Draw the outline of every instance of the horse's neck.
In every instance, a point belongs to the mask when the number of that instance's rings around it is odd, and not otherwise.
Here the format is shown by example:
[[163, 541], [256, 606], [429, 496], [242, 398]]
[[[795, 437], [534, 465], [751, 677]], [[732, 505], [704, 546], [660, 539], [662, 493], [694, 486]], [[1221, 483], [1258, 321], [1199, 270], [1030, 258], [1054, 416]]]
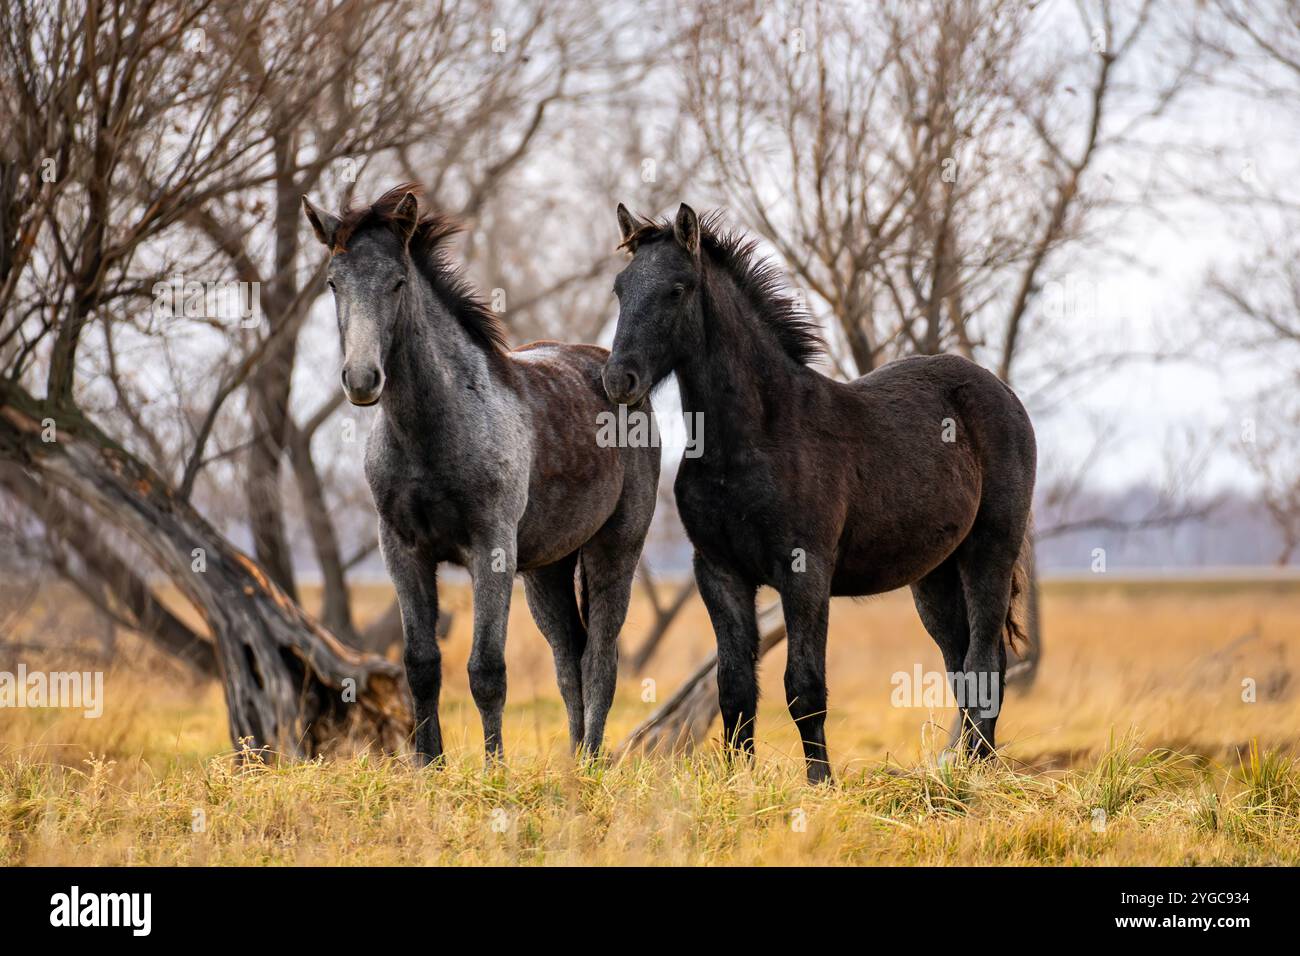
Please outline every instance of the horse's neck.
[[762, 432], [770, 418], [768, 410], [771, 403], [785, 400], [793, 383], [796, 371], [782, 349], [760, 326], [763, 320], [729, 287], [723, 291], [732, 296], [731, 307], [706, 307], [698, 325], [701, 341], [689, 343], [677, 372], [683, 411], [688, 414], [701, 413], [709, 441], [720, 442], [723, 450], [733, 445], [744, 445], [756, 434]]
[[392, 426], [417, 443], [446, 441], [462, 434], [481, 435], [488, 425], [484, 402], [469, 397], [502, 387], [492, 375], [491, 362], [483, 349], [473, 341], [449, 308], [439, 301], [428, 281], [421, 276], [417, 284], [419, 291], [406, 305], [406, 312], [400, 319], [386, 365], [387, 382], [383, 395], [386, 418]]

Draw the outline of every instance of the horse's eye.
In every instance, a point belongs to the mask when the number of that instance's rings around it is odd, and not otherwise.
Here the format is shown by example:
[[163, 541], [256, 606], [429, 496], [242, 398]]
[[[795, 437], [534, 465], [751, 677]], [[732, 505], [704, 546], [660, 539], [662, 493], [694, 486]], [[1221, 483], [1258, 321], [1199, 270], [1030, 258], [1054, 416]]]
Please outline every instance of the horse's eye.
[[328, 288], [332, 291], [336, 291], [335, 283], [332, 279], [328, 279], [327, 284]]
[[399, 278], [394, 286], [393, 291], [396, 292], [400, 290], [404, 286], [405, 282], [405, 278]]
[[671, 293], [673, 298], [681, 298], [685, 291], [685, 285], [678, 283], [672, 287]]

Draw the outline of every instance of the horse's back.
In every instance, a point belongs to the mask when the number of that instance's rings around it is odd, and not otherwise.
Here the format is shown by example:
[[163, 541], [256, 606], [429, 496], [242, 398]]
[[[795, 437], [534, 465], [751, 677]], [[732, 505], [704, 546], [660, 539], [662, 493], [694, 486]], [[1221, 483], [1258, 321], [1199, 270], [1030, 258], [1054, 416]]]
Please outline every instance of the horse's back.
[[[957, 354], [913, 356], [889, 363], [841, 387], [868, 400], [874, 422], [921, 430], [915, 434], [950, 444], [969, 438], [986, 472], [1012, 471], [1032, 477], [1037, 458], [1032, 422], [1013, 390], [986, 368]], [[933, 414], [939, 410], [945, 413], [936, 419]]]
[[601, 373], [609, 351], [599, 346], [542, 340], [518, 347], [508, 353], [516, 390], [524, 400], [545, 413], [548, 407], [562, 414], [580, 414], [586, 410], [608, 406], [601, 379]]

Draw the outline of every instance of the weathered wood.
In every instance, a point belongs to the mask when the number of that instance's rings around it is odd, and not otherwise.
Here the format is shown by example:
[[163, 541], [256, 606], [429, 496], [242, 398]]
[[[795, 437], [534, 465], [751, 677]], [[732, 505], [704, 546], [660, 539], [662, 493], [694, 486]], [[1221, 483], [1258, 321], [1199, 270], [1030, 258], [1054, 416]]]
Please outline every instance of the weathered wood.
[[[715, 650], [702, 662], [671, 698], [635, 729], [615, 751], [618, 756], [634, 751], [678, 753], [688, 752], [704, 740], [718, 714], [717, 655]], [[758, 617], [760, 637], [759, 658], [786, 639], [786, 628], [781, 602], [778, 600], [760, 610]]]
[[286, 416], [285, 424], [290, 462], [304, 506], [304, 515], [322, 577], [322, 604], [319, 616], [322, 623], [343, 642], [358, 648], [362, 648], [361, 637], [354, 626], [346, 577], [336, 533], [327, 506], [324, 486], [313, 462], [311, 448], [311, 433], [298, 430], [291, 417]]
[[[214, 640], [225, 693], [231, 738], [291, 756], [309, 756], [341, 746], [371, 743], [394, 750], [409, 730], [410, 718], [397, 664], [350, 649], [309, 617], [252, 560], [229, 544], [196, 510], [174, 496], [165, 481], [74, 411], [52, 411], [7, 381], [0, 386], [0, 458], [20, 464], [44, 485], [70, 493], [106, 522], [130, 535], [202, 615]], [[43, 419], [54, 419], [58, 440], [42, 441]]]

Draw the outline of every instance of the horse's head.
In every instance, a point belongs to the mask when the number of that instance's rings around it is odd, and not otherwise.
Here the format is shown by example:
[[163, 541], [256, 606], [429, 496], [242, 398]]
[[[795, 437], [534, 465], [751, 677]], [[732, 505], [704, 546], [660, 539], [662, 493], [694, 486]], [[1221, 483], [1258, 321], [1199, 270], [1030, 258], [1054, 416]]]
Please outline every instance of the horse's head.
[[318, 239], [330, 250], [328, 284], [334, 295], [343, 356], [341, 383], [348, 398], [354, 405], [367, 406], [378, 402], [385, 384], [385, 366], [407, 290], [413, 282], [408, 244], [419, 223], [418, 202], [414, 189], [398, 187], [371, 206], [341, 217], [319, 209], [303, 196], [304, 211]]
[[615, 279], [614, 290], [620, 305], [612, 352], [602, 374], [607, 397], [619, 404], [635, 404], [676, 368], [684, 338], [684, 324], [696, 313], [697, 294], [702, 283], [699, 222], [695, 212], [683, 202], [671, 228], [635, 219], [621, 203], [616, 210], [624, 248], [632, 253], [631, 261]]

